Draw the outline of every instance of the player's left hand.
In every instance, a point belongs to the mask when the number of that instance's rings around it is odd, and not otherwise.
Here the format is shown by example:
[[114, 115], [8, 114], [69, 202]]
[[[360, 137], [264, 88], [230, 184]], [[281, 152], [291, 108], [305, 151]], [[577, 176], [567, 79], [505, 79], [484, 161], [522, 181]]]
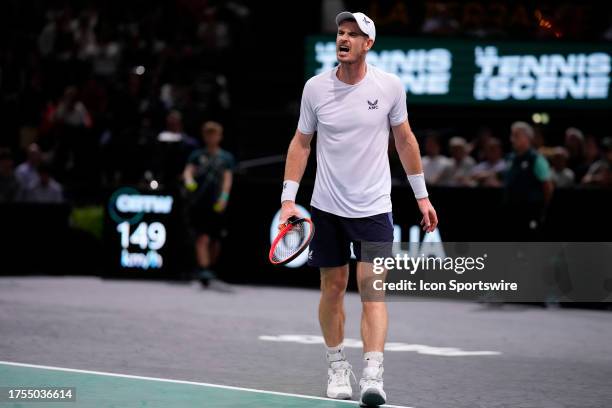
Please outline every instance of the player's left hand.
[[213, 210], [218, 213], [222, 213], [225, 211], [227, 204], [227, 200], [220, 198], [213, 206]]
[[428, 196], [417, 200], [418, 205], [421, 212], [423, 216], [423, 218], [420, 224], [425, 232], [431, 232], [435, 230], [438, 224], [438, 220], [436, 212], [434, 208], [430, 202]]

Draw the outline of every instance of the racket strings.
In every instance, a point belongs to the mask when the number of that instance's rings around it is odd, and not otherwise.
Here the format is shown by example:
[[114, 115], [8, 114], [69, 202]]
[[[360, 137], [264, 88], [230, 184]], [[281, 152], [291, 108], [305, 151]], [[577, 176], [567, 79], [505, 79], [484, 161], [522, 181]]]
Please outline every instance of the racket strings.
[[308, 239], [309, 233], [309, 223], [300, 222], [292, 225], [279, 241], [273, 251], [272, 258], [275, 262], [280, 262], [292, 256], [296, 253], [300, 251]]

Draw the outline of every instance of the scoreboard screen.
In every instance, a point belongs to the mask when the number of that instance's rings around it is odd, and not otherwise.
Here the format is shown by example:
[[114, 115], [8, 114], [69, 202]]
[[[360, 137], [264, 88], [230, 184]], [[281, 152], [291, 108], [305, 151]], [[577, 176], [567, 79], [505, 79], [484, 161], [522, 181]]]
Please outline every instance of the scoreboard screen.
[[[377, 38], [373, 48], [367, 55], [367, 62], [387, 72], [397, 75], [403, 83], [410, 104], [470, 105], [477, 106], [558, 107], [605, 109], [612, 107], [611, 79], [612, 69], [612, 45], [608, 43], [534, 42], [498, 41], [386, 37]], [[330, 69], [337, 65], [335, 37], [326, 36], [311, 36], [306, 39], [305, 72], [307, 78]]]

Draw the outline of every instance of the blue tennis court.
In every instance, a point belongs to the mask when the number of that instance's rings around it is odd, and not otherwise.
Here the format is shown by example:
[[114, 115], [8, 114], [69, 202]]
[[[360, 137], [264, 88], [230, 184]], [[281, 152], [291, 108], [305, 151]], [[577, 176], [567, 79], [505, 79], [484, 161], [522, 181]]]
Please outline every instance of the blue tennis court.
[[[62, 387], [72, 387], [76, 389], [76, 402], [57, 402], [37, 403], [55, 407], [90, 407], [101, 408], [124, 407], [159, 407], [190, 408], [195, 406], [217, 408], [230, 407], [234, 408], [243, 407], [263, 406], [273, 408], [339, 408], [356, 405], [357, 401], [336, 401], [324, 398], [204, 383], [81, 370], [6, 362], [1, 361], [0, 366], [0, 376], [3, 386], [19, 388]], [[4, 402], [2, 406], [17, 408], [25, 406], [30, 402]], [[385, 405], [391, 408], [395, 405]]]

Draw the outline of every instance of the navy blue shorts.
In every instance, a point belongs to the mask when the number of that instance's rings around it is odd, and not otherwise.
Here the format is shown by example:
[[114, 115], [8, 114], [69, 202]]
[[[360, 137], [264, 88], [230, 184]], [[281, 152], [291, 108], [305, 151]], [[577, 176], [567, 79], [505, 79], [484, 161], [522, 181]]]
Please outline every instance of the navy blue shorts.
[[[362, 218], [349, 218], [336, 215], [311, 207], [311, 218], [315, 226], [315, 233], [309, 247], [308, 265], [315, 267], [335, 267], [347, 264], [351, 255], [350, 245], [352, 242], [354, 253], [358, 261], [371, 262], [372, 256], [389, 256], [392, 250], [393, 234], [393, 221], [391, 213], [384, 213]], [[367, 245], [362, 254], [362, 242]]]

